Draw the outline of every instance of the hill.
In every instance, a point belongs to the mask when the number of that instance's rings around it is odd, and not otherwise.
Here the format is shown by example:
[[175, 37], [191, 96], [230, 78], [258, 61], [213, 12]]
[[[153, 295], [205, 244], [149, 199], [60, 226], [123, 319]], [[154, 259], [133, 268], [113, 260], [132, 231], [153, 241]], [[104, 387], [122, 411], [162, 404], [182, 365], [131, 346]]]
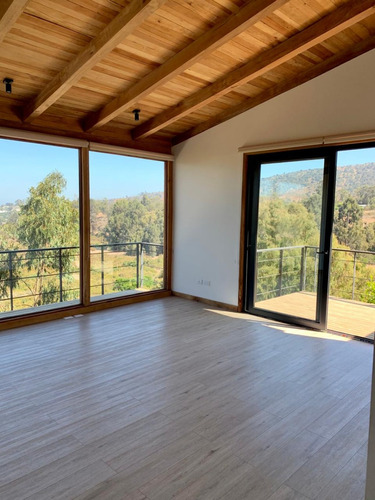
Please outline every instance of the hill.
[[[322, 173], [321, 169], [312, 169], [308, 170], [300, 170], [300, 171], [276, 175], [261, 180], [262, 184], [261, 195], [268, 196], [275, 192], [284, 198], [296, 200], [301, 199], [305, 196], [315, 191], [321, 185], [322, 177]], [[366, 164], [352, 165], [338, 167], [337, 178], [337, 190], [347, 190], [352, 196], [358, 188], [365, 186], [375, 186], [375, 163], [364, 163]]]

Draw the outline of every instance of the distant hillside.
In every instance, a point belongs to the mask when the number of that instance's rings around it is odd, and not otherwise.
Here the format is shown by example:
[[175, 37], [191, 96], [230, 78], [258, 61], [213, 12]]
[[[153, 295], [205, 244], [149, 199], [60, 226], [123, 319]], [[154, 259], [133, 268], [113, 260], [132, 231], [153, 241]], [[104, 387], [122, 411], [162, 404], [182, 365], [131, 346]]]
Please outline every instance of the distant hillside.
[[[268, 196], [277, 193], [283, 197], [297, 200], [314, 191], [321, 184], [322, 178], [322, 173], [321, 169], [313, 169], [309, 170], [303, 170], [286, 174], [276, 175], [262, 180], [262, 184], [261, 195]], [[364, 164], [338, 167], [337, 186], [339, 190], [345, 190], [352, 194], [360, 187], [365, 186], [375, 186], [375, 163], [368, 163]]]

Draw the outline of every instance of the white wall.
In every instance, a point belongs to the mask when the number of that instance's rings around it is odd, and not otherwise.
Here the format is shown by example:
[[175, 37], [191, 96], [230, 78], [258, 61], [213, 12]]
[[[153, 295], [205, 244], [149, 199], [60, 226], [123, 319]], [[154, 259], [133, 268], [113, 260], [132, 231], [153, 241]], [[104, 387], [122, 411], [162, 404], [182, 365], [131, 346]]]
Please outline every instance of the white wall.
[[[375, 50], [338, 68], [218, 126], [211, 129], [175, 147], [175, 201], [174, 226], [173, 290], [230, 304], [236, 305], [238, 297], [239, 248], [242, 171], [243, 158], [237, 147], [338, 134], [375, 130]], [[198, 280], [210, 282], [210, 286], [198, 284]]]

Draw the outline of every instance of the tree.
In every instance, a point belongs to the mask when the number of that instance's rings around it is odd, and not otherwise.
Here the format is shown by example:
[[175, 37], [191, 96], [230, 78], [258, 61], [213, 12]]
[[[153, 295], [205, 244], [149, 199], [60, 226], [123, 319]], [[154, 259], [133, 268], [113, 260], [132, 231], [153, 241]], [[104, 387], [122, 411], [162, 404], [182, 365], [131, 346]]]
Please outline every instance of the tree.
[[[78, 246], [79, 242], [79, 213], [72, 203], [61, 194], [66, 186], [66, 181], [60, 172], [55, 171], [48, 175], [35, 187], [31, 187], [29, 191], [29, 197], [21, 207], [18, 220], [18, 240], [28, 249], [32, 250], [61, 247]], [[49, 268], [66, 274], [70, 271], [74, 258], [71, 250], [53, 251], [46, 251], [26, 252], [26, 264], [29, 270], [34, 269], [36, 277], [32, 289], [34, 297], [34, 306], [52, 302], [58, 300], [57, 292], [60, 284], [55, 280], [47, 278]], [[42, 281], [46, 281], [45, 286]]]
[[321, 222], [322, 202], [322, 186], [321, 183], [314, 193], [303, 200], [302, 202], [305, 207], [308, 211], [308, 212], [312, 214], [316, 223], [317, 227], [320, 227]]
[[112, 209], [113, 204], [114, 203], [107, 199], [95, 200], [97, 199], [90, 199], [90, 217], [91, 237], [99, 238], [99, 242], [104, 229], [108, 223], [108, 218]]
[[358, 202], [360, 204], [373, 206], [375, 203], [375, 186], [369, 186], [366, 185], [362, 186], [357, 189], [355, 194]]
[[335, 217], [334, 232], [340, 244], [347, 246], [352, 249], [366, 249], [366, 239], [362, 222], [363, 210], [358, 204], [354, 198], [349, 196], [339, 204], [337, 210]]
[[163, 198], [155, 196], [151, 197], [150, 195], [143, 194], [141, 202], [147, 210], [147, 215], [144, 220], [144, 227], [143, 242], [155, 243], [159, 244], [163, 244], [164, 234], [164, 207]]
[[261, 200], [259, 211], [258, 232], [258, 248], [277, 248], [289, 246], [304, 245], [316, 245], [319, 240], [319, 231], [316, 222], [310, 215], [306, 207], [302, 203], [294, 202], [287, 202], [278, 198], [265, 198]]
[[[272, 298], [273, 292], [278, 286], [279, 268], [281, 261], [281, 248], [288, 247], [295, 247], [307, 245], [317, 246], [319, 241], [319, 231], [315, 220], [304, 205], [299, 202], [289, 202], [276, 197], [262, 197], [259, 209], [257, 244], [257, 249], [266, 249], [270, 251], [259, 253], [258, 264], [257, 294], [264, 298]], [[301, 248], [290, 248], [283, 251], [283, 279], [282, 286], [289, 291], [299, 289], [300, 284]]]
[[118, 243], [139, 242], [143, 240], [145, 224], [145, 220], [147, 213], [145, 206], [137, 198], [125, 198], [116, 201], [104, 232], [105, 238], [109, 244]]
[[109, 243], [146, 242], [163, 244], [164, 225], [164, 215], [163, 200], [158, 197], [152, 197], [143, 193], [141, 198], [126, 198], [115, 201], [113, 208], [104, 231], [105, 240]]

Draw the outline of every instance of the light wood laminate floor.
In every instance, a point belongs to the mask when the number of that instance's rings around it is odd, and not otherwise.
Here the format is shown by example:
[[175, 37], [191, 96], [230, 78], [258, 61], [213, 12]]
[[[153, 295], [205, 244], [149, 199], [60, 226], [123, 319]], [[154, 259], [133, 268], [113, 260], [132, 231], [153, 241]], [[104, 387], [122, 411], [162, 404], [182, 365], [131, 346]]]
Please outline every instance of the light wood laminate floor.
[[178, 298], [173, 297], [0, 333], [0, 400], [1, 422], [0, 447], [0, 496], [2, 500], [43, 499], [162, 500], [174, 499], [283, 500], [362, 500], [364, 495], [372, 355], [372, 345], [331, 335], [311, 332], [242, 314], [230, 313]]

